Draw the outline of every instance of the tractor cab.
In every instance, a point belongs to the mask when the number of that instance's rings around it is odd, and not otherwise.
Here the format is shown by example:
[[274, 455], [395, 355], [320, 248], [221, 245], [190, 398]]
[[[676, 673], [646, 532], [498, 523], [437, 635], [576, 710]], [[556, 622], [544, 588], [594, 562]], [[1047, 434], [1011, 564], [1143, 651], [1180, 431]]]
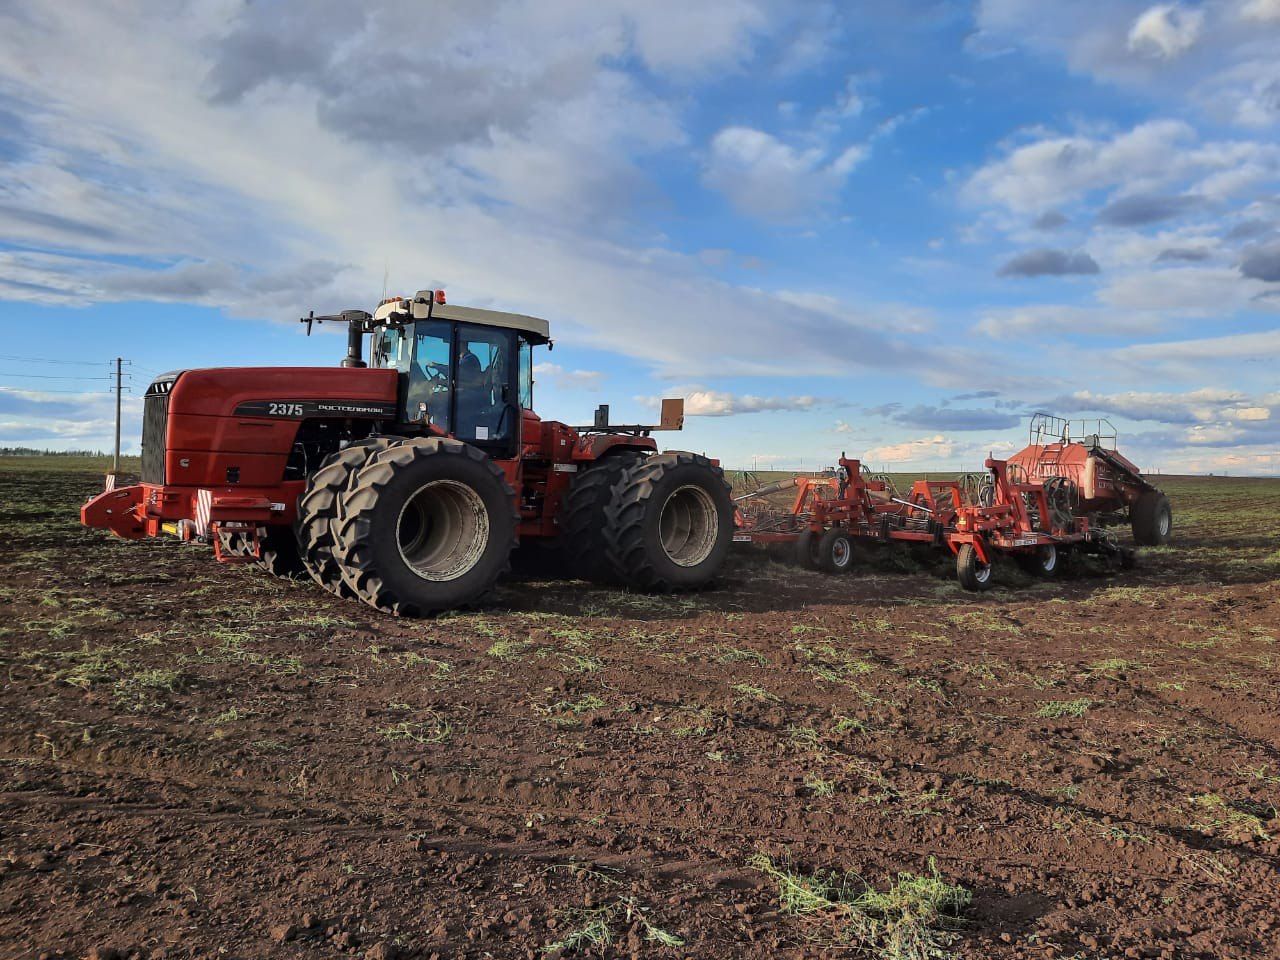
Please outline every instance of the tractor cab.
[[467, 442], [502, 460], [513, 456], [517, 448], [523, 410], [532, 409], [532, 348], [550, 342], [548, 322], [535, 317], [446, 304], [441, 294], [423, 290], [412, 299], [392, 298], [381, 303], [368, 323], [371, 336], [370, 366], [399, 371], [399, 419]]

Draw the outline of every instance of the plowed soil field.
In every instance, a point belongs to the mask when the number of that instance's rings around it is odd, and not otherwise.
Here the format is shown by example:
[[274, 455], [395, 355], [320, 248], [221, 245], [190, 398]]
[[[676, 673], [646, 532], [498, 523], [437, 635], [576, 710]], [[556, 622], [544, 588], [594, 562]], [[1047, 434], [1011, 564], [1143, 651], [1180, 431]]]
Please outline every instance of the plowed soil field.
[[389, 619], [305, 584], [213, 562], [208, 549], [169, 542], [129, 543], [78, 527], [77, 508], [100, 478], [0, 462], [0, 957], [194, 958], [773, 957], [1280, 957], [1280, 481], [1169, 478], [1176, 543], [1141, 553], [1138, 569], [1109, 575], [1085, 566], [1056, 581], [1034, 581], [1010, 569], [988, 595], [964, 594], [949, 573], [896, 554], [869, 558], [847, 578], [807, 572], [760, 554], [738, 553], [715, 591], [659, 598], [541, 578], [508, 580], [481, 609], [421, 622]]

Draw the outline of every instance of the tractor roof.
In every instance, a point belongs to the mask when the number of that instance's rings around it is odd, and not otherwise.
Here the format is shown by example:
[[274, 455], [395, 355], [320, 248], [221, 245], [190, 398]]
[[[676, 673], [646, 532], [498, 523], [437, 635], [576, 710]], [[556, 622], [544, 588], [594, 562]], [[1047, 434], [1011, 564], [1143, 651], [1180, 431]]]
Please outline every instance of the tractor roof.
[[[485, 326], [513, 329], [525, 334], [526, 338], [536, 343], [546, 343], [551, 339], [548, 320], [526, 315], [450, 304], [435, 303], [431, 309], [431, 317], [436, 318], [464, 322]], [[411, 303], [412, 314], [415, 319], [424, 319], [427, 314], [427, 302], [433, 295], [433, 291], [425, 290], [419, 292]], [[379, 306], [374, 315], [375, 322], [382, 320], [394, 312], [402, 312], [405, 308], [405, 300], [391, 300]]]

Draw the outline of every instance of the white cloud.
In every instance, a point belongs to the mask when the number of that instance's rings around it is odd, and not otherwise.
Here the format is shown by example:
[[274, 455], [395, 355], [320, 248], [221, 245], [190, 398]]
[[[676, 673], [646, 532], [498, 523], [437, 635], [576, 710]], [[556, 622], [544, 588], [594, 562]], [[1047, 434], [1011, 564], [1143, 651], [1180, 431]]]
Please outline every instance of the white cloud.
[[1280, 22], [1280, 0], [1247, 0], [1240, 9], [1240, 14], [1243, 19], [1260, 22]]
[[1254, 81], [1259, 75], [1276, 75], [1275, 33], [1268, 28], [1280, 20], [1276, 0], [1225, 0], [1213, 3], [1165, 3], [1147, 7], [1115, 0], [1074, 0], [1070, 3], [1051, 4], [1036, 0], [981, 0], [976, 24], [989, 45], [1004, 44], [1062, 57], [1071, 70], [1108, 84], [1136, 90], [1147, 100], [1166, 103], [1180, 112], [1189, 102], [1213, 119], [1256, 126], [1271, 125], [1280, 120], [1280, 103]]
[[945, 436], [940, 434], [929, 437], [919, 438], [872, 448], [864, 452], [862, 460], [867, 464], [926, 462], [936, 463], [951, 457], [954, 450], [954, 444]]
[[1118, 189], [1120, 199], [1156, 192], [1172, 184], [1186, 183], [1190, 194], [1221, 201], [1254, 184], [1280, 176], [1280, 146], [1248, 140], [1201, 142], [1194, 128], [1180, 120], [1153, 120], [1109, 136], [1038, 134], [1031, 142], [1009, 149], [1004, 156], [983, 166], [969, 179], [962, 192], [969, 201], [998, 204], [1018, 213], [1033, 214], [1080, 200], [1096, 192]]
[[1161, 312], [1166, 315], [1193, 316], [1222, 316], [1250, 306], [1252, 298], [1262, 291], [1264, 284], [1241, 277], [1237, 270], [1225, 268], [1173, 267], [1138, 271], [1117, 277], [1109, 281], [1098, 293], [1099, 299], [1108, 306], [1120, 309]]
[[1203, 378], [1216, 368], [1223, 375], [1242, 381], [1251, 375], [1249, 364], [1266, 364], [1256, 372], [1264, 375], [1274, 366], [1276, 357], [1280, 355], [1280, 328], [1258, 332], [1227, 334], [1222, 336], [1136, 344], [1111, 351], [1105, 361], [1120, 368], [1136, 369], [1148, 376], [1154, 375], [1184, 379]]
[[563, 388], [570, 388], [598, 390], [606, 375], [600, 371], [578, 369], [568, 370], [557, 364], [547, 362], [534, 364], [533, 373], [536, 382], [548, 382]]
[[1173, 59], [1185, 53], [1195, 44], [1201, 33], [1204, 22], [1204, 11], [1196, 9], [1188, 9], [1176, 4], [1160, 4], [1147, 9], [1135, 20], [1128, 34], [1127, 43], [1129, 49], [1138, 54], [1166, 59]]
[[[693, 389], [684, 393], [686, 416], [720, 417], [763, 412], [792, 411], [807, 411], [812, 409], [820, 402], [813, 396], [765, 397], [747, 394], [741, 395], [723, 391], [700, 389]], [[644, 403], [656, 406], [657, 398], [644, 398]]]
[[1123, 183], [1163, 183], [1171, 177], [1171, 157], [1177, 158], [1197, 138], [1194, 130], [1182, 121], [1161, 120], [1148, 122], [1105, 139], [1082, 135], [1041, 137], [1011, 150], [1004, 158], [989, 163], [974, 174], [965, 187], [965, 194], [972, 200], [1001, 204], [1015, 211], [1033, 213], [1072, 201], [1090, 192]]
[[725, 195], [738, 210], [751, 216], [768, 220], [790, 220], [818, 209], [833, 198], [865, 155], [867, 149], [861, 145], [850, 146], [832, 156], [824, 147], [794, 147], [763, 131], [747, 127], [735, 126], [721, 129], [712, 140], [703, 178], [707, 186]]
[[1256, 406], [1252, 407], [1242, 407], [1225, 410], [1224, 415], [1229, 419], [1240, 421], [1263, 421], [1271, 419], [1271, 411], [1269, 407]]
[[1084, 390], [1055, 398], [1046, 405], [1054, 410], [1068, 413], [1099, 412], [1132, 420], [1149, 420], [1169, 424], [1193, 424], [1233, 418], [1232, 413], [1240, 408], [1236, 405], [1250, 400], [1247, 394], [1235, 390], [1208, 387], [1180, 393], [1167, 392], [1130, 391], [1114, 393], [1100, 393]]
[[1059, 304], [1030, 304], [1022, 307], [991, 308], [983, 312], [973, 329], [977, 332], [996, 339], [1041, 342], [1041, 337], [1075, 335], [1131, 336], [1135, 334], [1148, 334], [1165, 326], [1165, 318], [1153, 313]]

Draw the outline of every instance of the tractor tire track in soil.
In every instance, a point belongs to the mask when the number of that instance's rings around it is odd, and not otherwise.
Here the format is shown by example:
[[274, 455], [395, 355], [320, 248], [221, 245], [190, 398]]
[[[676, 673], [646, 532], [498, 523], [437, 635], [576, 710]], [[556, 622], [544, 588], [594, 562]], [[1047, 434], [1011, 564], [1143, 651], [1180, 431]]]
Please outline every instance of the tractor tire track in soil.
[[[1280, 957], [1280, 651], [1279, 482], [1169, 479], [1180, 536], [1175, 546], [1144, 551], [1139, 569], [1112, 577], [1085, 567], [1056, 582], [1032, 581], [1012, 569], [989, 595], [964, 595], [945, 570], [896, 553], [867, 558], [852, 577], [825, 577], [754, 555], [736, 557], [718, 590], [655, 598], [570, 582], [509, 580], [481, 610], [420, 621], [392, 620], [306, 584], [213, 564], [206, 549], [169, 543], [125, 543], [79, 529], [74, 512], [96, 478], [0, 467], [0, 677], [0, 957], [482, 957], [593, 956], [800, 957], [856, 954], [832, 916], [788, 914], [774, 882], [749, 863], [760, 853], [798, 873], [847, 869], [883, 891], [900, 872], [938, 871], [974, 894], [946, 949], [954, 957]], [[609, 946], [573, 938], [595, 919], [609, 928]]]

